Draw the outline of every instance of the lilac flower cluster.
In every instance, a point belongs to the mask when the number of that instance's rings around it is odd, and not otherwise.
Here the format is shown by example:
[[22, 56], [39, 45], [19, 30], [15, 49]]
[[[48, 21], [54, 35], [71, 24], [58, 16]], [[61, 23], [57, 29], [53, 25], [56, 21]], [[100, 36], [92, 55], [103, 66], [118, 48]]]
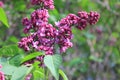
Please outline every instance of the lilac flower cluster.
[[[56, 25], [57, 29], [54, 27], [53, 26], [53, 25], [48, 23], [49, 14], [47, 9], [53, 9], [53, 0], [31, 0], [32, 4], [36, 5], [40, 4], [38, 5], [42, 4], [43, 7], [40, 9], [35, 10], [31, 15], [31, 17], [30, 19], [26, 18], [23, 19], [22, 22], [25, 27], [24, 29], [24, 33], [29, 35], [29, 36], [22, 38], [18, 44], [20, 48], [22, 48], [26, 51], [31, 51], [29, 50], [33, 49], [37, 51], [44, 51], [45, 53], [45, 55], [54, 55], [55, 45], [58, 45], [61, 53], [65, 52], [68, 48], [73, 46], [72, 42], [71, 41], [73, 35], [72, 32], [72, 26], [73, 26], [81, 30], [83, 30], [87, 25], [88, 24], [93, 25], [94, 23], [95, 25], [98, 20], [100, 16], [97, 12], [92, 12], [88, 13], [83, 11], [78, 13], [77, 15], [73, 14], [70, 14], [66, 16], [66, 17], [62, 19], [58, 22], [55, 23], [55, 27]], [[44, 56], [39, 56], [34, 60], [37, 60], [41, 62], [42, 64]], [[33, 60], [32, 64], [34, 62]]]
[[73, 45], [72, 42], [70, 42], [72, 38], [72, 34], [71, 27], [74, 26], [79, 29], [82, 30], [86, 27], [88, 23], [91, 25], [96, 24], [96, 23], [98, 20], [100, 16], [97, 12], [92, 12], [92, 11], [89, 13], [82, 11], [83, 12], [78, 12], [78, 14], [77, 15], [73, 14], [69, 14], [68, 16], [64, 18], [60, 21], [57, 23], [56, 22], [56, 27], [57, 25], [59, 30], [58, 34], [59, 32], [58, 39], [58, 43], [60, 46], [60, 50], [61, 52], [65, 52], [66, 50], [67, 49]]
[[[23, 21], [22, 20], [24, 26], [26, 26], [24, 29], [24, 33], [26, 34], [30, 34], [30, 36], [24, 38], [23, 37], [19, 43], [19, 47], [22, 48], [24, 48], [25, 51], [29, 51], [30, 50], [29, 46], [32, 45], [32, 47], [36, 49], [37, 51], [41, 51], [42, 50], [46, 52], [46, 54], [53, 54], [53, 50], [55, 38], [56, 32], [55, 34], [56, 30], [52, 25], [53, 24], [49, 24], [48, 21], [48, 16], [49, 18], [48, 11], [45, 9], [39, 9], [35, 11], [31, 14], [31, 19], [29, 20], [28, 18], [24, 18]], [[35, 33], [30, 33], [31, 28], [34, 32]]]
[[40, 5], [44, 8], [50, 9], [54, 9], [54, 4], [53, 0], [31, 0], [31, 3], [34, 5]]

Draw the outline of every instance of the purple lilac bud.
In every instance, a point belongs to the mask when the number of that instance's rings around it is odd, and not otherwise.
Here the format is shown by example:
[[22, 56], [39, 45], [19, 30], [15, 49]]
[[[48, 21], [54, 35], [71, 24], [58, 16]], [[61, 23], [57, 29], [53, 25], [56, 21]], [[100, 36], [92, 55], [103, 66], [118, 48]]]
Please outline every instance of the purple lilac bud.
[[25, 27], [23, 31], [26, 35], [28, 33], [31, 28], [32, 30], [32, 25], [29, 19], [27, 18], [23, 18], [22, 23]]
[[44, 3], [44, 7], [48, 9], [54, 9], [54, 4], [53, 0], [44, 0], [43, 3]]
[[88, 13], [84, 11], [80, 12], [78, 12], [79, 19], [78, 24], [76, 27], [81, 30], [84, 30], [82, 29], [86, 28], [87, 24], [90, 23], [88, 24], [92, 25], [97, 23], [100, 16], [97, 12], [92, 12], [92, 11], [89, 13]]
[[100, 14], [96, 12], [91, 11], [88, 15], [89, 17], [88, 21], [90, 25], [91, 24], [92, 25], [97, 23], [100, 17]]
[[62, 19], [61, 20], [60, 22], [56, 23], [56, 26], [60, 27], [64, 26], [71, 27], [71, 26], [77, 24], [75, 23], [79, 23], [78, 22], [79, 17], [74, 14], [69, 14], [69, 15]]
[[87, 24], [88, 20], [87, 22], [88, 18], [88, 13], [84, 11], [80, 11], [82, 12], [78, 12], [78, 15], [79, 19], [76, 27], [81, 30], [84, 30], [82, 29], [86, 28]]
[[30, 36], [22, 38], [20, 42], [18, 42], [19, 47], [24, 49], [25, 51], [29, 51], [30, 50], [29, 46], [33, 41], [33, 40], [32, 36]]
[[82, 12], [78, 12], [78, 16], [80, 19], [84, 19], [87, 20], [88, 18], [88, 13], [84, 11], [80, 11]]
[[76, 27], [81, 30], [85, 29], [87, 25], [87, 20], [83, 19], [79, 19], [78, 24]]
[[80, 11], [82, 12], [78, 12], [78, 16], [79, 18], [78, 22], [76, 26], [78, 29], [83, 30], [85, 28], [86, 28], [87, 25], [88, 13], [84, 11]]
[[66, 52], [66, 51], [68, 48], [73, 46], [73, 44], [74, 43], [70, 42], [70, 39], [66, 39], [62, 42], [64, 43], [60, 45], [60, 51], [61, 53]]
[[25, 18], [22, 19], [22, 24], [25, 26], [29, 25], [30, 23], [29, 19], [25, 17]]
[[39, 41], [40, 46], [36, 49], [40, 51], [41, 50], [42, 50], [46, 52], [46, 54], [53, 54], [53, 50], [52, 46], [54, 45], [55, 40], [54, 36], [55, 38], [55, 33], [54, 33], [56, 29], [50, 24], [45, 24], [41, 26], [37, 32], [37, 36]]
[[48, 10], [46, 9], [39, 9], [35, 11], [31, 14], [31, 23], [32, 23], [34, 27], [39, 27], [37, 26], [41, 25], [42, 22], [48, 22], [49, 14], [48, 15]]

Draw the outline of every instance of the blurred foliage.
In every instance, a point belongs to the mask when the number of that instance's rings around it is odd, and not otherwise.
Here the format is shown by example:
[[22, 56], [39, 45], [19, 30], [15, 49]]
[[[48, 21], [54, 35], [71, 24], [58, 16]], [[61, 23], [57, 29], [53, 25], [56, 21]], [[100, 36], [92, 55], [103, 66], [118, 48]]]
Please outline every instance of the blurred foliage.
[[[79, 11], [85, 11], [89, 12], [92, 11], [96, 11], [100, 13], [101, 17], [98, 23], [94, 26], [88, 26], [85, 30], [81, 31], [74, 28], [73, 31], [74, 36], [73, 40], [74, 46], [68, 50], [67, 51], [63, 56], [63, 67], [61, 64], [61, 67], [67, 75], [69, 79], [70, 80], [119, 80], [120, 78], [120, 27], [120, 1], [118, 0], [54, 0], [56, 9], [49, 11], [50, 15], [49, 22], [53, 24], [58, 21], [65, 16], [70, 13], [75, 13], [75, 14]], [[24, 26], [22, 26], [21, 21], [23, 17], [30, 17], [30, 13], [36, 9], [38, 7], [33, 7], [29, 2], [29, 0], [1, 0], [5, 3], [3, 9], [6, 15], [7, 16], [10, 28], [5, 27], [8, 23], [4, 22], [3, 21], [4, 24], [0, 23], [0, 64], [2, 63], [4, 67], [4, 64], [9, 66], [6, 68], [10, 70], [10, 71], [6, 73], [9, 75], [13, 72], [13, 69], [20, 71], [24, 69], [20, 67], [19, 68], [21, 62], [20, 62], [25, 56], [25, 52], [20, 49], [17, 47], [17, 43], [21, 37], [25, 36], [22, 31], [23, 31]], [[37, 79], [39, 76], [36, 70], [33, 71], [33, 72], [35, 76], [34, 79]], [[23, 73], [20, 72], [20, 74], [26, 74], [26, 72], [27, 68], [24, 68], [25, 69]], [[39, 63], [36, 63], [32, 66], [37, 69], [38, 69], [35, 65]], [[41, 78], [45, 75], [41, 74], [42, 75]], [[15, 74], [14, 76], [19, 76]], [[1, 13], [0, 11], [0, 15], [1, 17]], [[45, 71], [40, 70], [43, 72]]]

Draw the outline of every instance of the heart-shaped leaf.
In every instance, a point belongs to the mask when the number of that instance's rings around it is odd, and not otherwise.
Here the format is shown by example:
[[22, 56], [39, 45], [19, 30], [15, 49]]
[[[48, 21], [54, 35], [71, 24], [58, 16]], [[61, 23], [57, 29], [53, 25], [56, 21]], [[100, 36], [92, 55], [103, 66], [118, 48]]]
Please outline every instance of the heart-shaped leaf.
[[29, 68], [25, 67], [26, 66], [22, 66], [18, 68], [17, 68], [13, 74], [11, 80], [24, 80], [25, 77], [28, 73]]
[[44, 58], [44, 62], [45, 64], [51, 72], [53, 76], [54, 76], [56, 80], [59, 80], [59, 66], [61, 65], [62, 61], [62, 57], [59, 55], [46, 55]]

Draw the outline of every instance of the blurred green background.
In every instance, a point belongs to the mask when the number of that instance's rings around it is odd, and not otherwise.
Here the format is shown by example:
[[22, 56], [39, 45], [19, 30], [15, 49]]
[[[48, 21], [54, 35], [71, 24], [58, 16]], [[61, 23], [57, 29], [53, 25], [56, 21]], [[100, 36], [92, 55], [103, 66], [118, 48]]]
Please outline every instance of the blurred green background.
[[[49, 10], [50, 15], [49, 22], [53, 24], [70, 13], [74, 13], [75, 14], [79, 11], [85, 11], [89, 12], [91, 11], [95, 11], [99, 12], [101, 16], [99, 21], [96, 25], [92, 26], [89, 25], [86, 29], [81, 31], [75, 28], [73, 28], [73, 32], [74, 36], [73, 41], [72, 39], [74, 45], [72, 48], [68, 49], [66, 53], [64, 54], [63, 55], [63, 64], [61, 67], [64, 71], [70, 80], [120, 80], [120, 0], [54, 0], [55, 5], [55, 9], [53, 10]], [[4, 6], [3, 8], [7, 15], [10, 28], [5, 27], [5, 25], [1, 23], [0, 24], [0, 54], [1, 58], [7, 59], [11, 59], [15, 56], [18, 56], [15, 58], [19, 59], [20, 58], [19, 54], [24, 54], [24, 52], [18, 49], [16, 46], [21, 37], [25, 36], [22, 31], [24, 27], [21, 23], [22, 18], [28, 16], [26, 17], [30, 17], [30, 15], [34, 10], [38, 8], [33, 6], [29, 3], [29, 0], [0, 0], [4, 2]], [[7, 50], [3, 50], [4, 47]], [[15, 52], [17, 54], [11, 54]], [[19, 62], [19, 60], [14, 62]], [[16, 64], [19, 65], [19, 64], [20, 63]], [[15, 49], [10, 49], [13, 48]], [[15, 63], [10, 63], [13, 64]]]

